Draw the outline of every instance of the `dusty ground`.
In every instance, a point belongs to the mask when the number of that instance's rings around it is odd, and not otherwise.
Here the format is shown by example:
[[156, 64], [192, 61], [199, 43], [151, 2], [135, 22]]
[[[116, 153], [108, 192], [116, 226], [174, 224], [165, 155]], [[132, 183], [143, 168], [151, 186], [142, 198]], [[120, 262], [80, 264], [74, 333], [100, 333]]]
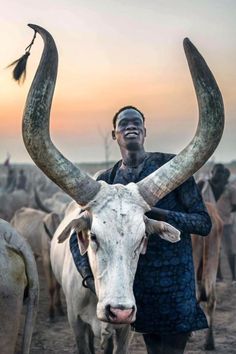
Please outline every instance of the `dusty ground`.
[[[187, 345], [186, 354], [200, 354], [205, 353], [228, 354], [236, 353], [236, 285], [232, 285], [229, 277], [226, 276], [226, 282], [217, 283], [218, 302], [217, 306], [215, 322], [215, 332], [216, 350], [213, 352], [208, 352], [203, 349], [204, 339], [205, 335], [204, 331], [196, 332]], [[48, 296], [46, 287], [41, 270], [40, 271], [40, 277], [41, 291], [39, 309], [31, 349], [31, 354], [59, 354], [68, 353], [72, 354], [76, 353], [75, 344], [72, 333], [68, 325], [66, 316], [64, 317], [57, 317], [55, 323], [50, 323], [47, 319]], [[146, 354], [146, 352], [141, 335], [134, 335], [130, 349], [130, 354]], [[99, 354], [103, 352], [97, 351]]]

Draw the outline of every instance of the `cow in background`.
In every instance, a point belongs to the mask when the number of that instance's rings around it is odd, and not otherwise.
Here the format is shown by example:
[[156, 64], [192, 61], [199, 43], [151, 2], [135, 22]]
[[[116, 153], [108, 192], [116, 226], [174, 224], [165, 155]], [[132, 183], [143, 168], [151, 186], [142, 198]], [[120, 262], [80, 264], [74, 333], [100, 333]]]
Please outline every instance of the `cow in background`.
[[[222, 242], [222, 247], [224, 250], [228, 263], [233, 282], [236, 282], [236, 266], [235, 261], [236, 257], [233, 245], [234, 241], [233, 215], [232, 213], [236, 211], [236, 189], [234, 185], [229, 181], [230, 174], [230, 170], [220, 163], [218, 163], [213, 166], [210, 178], [203, 180], [198, 180], [198, 185], [203, 197], [205, 202], [209, 202], [214, 204], [220, 216], [224, 223], [224, 226]], [[218, 272], [218, 278], [223, 279], [221, 272], [220, 262], [219, 261]]]
[[25, 354], [29, 354], [32, 335], [37, 310], [39, 290], [38, 277], [36, 265], [31, 249], [25, 240], [5, 221], [0, 218], [0, 350], [1, 354], [14, 354], [17, 346], [17, 341], [18, 333], [21, 323], [21, 315], [23, 308], [23, 302], [27, 301], [27, 308], [24, 323], [22, 347], [20, 353]]
[[27, 240], [34, 254], [36, 260], [40, 259], [42, 262], [44, 272], [47, 284], [49, 295], [49, 320], [54, 320], [56, 309], [60, 316], [64, 314], [61, 302], [60, 291], [60, 286], [56, 280], [52, 271], [50, 260], [50, 246], [52, 237], [61, 220], [60, 216], [54, 212], [48, 213], [38, 210], [30, 208], [22, 208], [17, 210], [10, 222], [13, 227]]
[[215, 349], [214, 336], [213, 330], [214, 316], [216, 305], [216, 278], [219, 261], [221, 244], [223, 233], [223, 222], [220, 217], [216, 208], [213, 204], [206, 202], [206, 206], [212, 222], [212, 227], [211, 231], [207, 237], [200, 237], [197, 235], [192, 235], [193, 254], [195, 273], [195, 277], [197, 284], [197, 298], [199, 302], [203, 301], [206, 302], [206, 307], [209, 323], [209, 328], [207, 334], [205, 345], [205, 350], [211, 350]]

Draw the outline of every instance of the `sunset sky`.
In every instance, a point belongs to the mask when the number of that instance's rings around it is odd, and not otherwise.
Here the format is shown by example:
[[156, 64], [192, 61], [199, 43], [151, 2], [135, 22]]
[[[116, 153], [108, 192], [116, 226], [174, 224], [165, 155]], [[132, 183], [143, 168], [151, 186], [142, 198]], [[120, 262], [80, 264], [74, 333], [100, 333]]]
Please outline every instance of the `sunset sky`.
[[[236, 158], [236, 0], [230, 0], [177, 0], [53, 0], [42, 0], [35, 2], [31, 0], [1, 0], [0, 25], [1, 54], [0, 61], [0, 164], [10, 152], [12, 162], [31, 162], [21, 137], [21, 119], [26, 97], [40, 58], [43, 46], [41, 38], [38, 34], [28, 61], [26, 82], [21, 87], [13, 81], [10, 69], [6, 69], [7, 65], [24, 54], [24, 50], [32, 40], [33, 32], [26, 23], [35, 23], [45, 28], [53, 35], [59, 51], [59, 69], [51, 116], [51, 134], [53, 142], [68, 159], [78, 162], [95, 162], [104, 160], [104, 138], [112, 128], [112, 117], [119, 108], [130, 104], [138, 107], [145, 114], [147, 131], [146, 150], [178, 153], [191, 140], [197, 126], [198, 112], [196, 99], [182, 44], [183, 39], [188, 36], [204, 57], [213, 73], [221, 90], [225, 104], [226, 124], [222, 140], [214, 155], [216, 161], [230, 162]], [[110, 141], [110, 160], [118, 159], [120, 154], [115, 142]]]

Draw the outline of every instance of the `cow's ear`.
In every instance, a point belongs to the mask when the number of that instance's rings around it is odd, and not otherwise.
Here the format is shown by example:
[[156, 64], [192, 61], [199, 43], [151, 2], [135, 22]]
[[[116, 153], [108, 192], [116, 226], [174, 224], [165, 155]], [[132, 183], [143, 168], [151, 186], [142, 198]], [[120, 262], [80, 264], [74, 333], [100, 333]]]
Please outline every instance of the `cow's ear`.
[[74, 229], [78, 235], [81, 231], [89, 229], [91, 224], [91, 219], [89, 213], [86, 211], [85, 211], [77, 218], [70, 221], [69, 223], [62, 231], [59, 235], [58, 238], [58, 242], [61, 243], [65, 241], [70, 235], [71, 234], [71, 230]]
[[89, 244], [89, 239], [88, 230], [84, 230], [77, 232], [77, 236], [79, 248], [81, 255], [84, 255], [87, 251]]
[[156, 220], [150, 219], [145, 216], [144, 219], [146, 226], [146, 232], [148, 235], [157, 233], [162, 239], [174, 243], [179, 241], [180, 239], [180, 231], [171, 225], [165, 222]]
[[71, 221], [61, 232], [58, 236], [57, 239], [58, 239], [58, 243], [62, 243], [70, 236], [71, 230], [74, 226], [77, 220], [78, 219], [75, 219]]

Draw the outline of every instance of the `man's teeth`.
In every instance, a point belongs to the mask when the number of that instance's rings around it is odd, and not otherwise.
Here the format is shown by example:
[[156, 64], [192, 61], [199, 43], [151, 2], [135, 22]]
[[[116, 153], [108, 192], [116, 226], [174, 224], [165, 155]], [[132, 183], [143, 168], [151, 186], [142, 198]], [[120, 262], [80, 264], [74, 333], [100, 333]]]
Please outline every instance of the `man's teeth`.
[[131, 133], [127, 133], [126, 136], [135, 136], [139, 135], [135, 132], [129, 132]]

